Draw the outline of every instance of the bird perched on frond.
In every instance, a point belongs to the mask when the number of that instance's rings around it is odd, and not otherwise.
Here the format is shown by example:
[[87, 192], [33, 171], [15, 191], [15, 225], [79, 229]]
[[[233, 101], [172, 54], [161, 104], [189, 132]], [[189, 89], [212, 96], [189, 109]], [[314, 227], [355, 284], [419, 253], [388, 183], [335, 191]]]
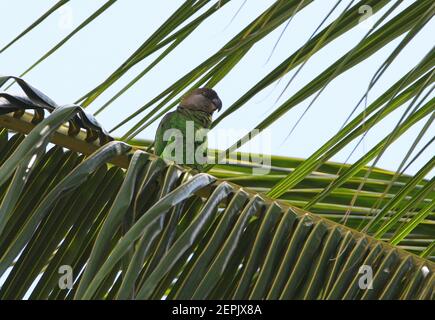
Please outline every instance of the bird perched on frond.
[[156, 132], [154, 150], [155, 154], [165, 159], [172, 160], [180, 164], [187, 164], [198, 170], [201, 170], [206, 161], [207, 149], [207, 133], [210, 127], [212, 120], [212, 115], [216, 110], [221, 111], [222, 103], [216, 92], [209, 88], [199, 88], [188, 93], [182, 97], [180, 104], [176, 110], [165, 115], [161, 121]]

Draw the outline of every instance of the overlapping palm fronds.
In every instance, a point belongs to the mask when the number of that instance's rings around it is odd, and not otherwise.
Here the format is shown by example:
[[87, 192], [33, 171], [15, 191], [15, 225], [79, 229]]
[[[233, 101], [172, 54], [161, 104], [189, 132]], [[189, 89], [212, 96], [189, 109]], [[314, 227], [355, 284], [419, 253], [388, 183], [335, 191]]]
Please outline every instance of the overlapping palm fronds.
[[[47, 149], [52, 132], [77, 137], [78, 132], [57, 129], [66, 122], [79, 123], [88, 129], [87, 137], [96, 136], [83, 120], [86, 116], [77, 105], [44, 109], [40, 104], [50, 105], [52, 101], [18, 79], [27, 91], [26, 100], [8, 94], [2, 97], [3, 123], [16, 121], [23, 117], [22, 109], [12, 102], [17, 101], [39, 110], [48, 109], [53, 113], [44, 119], [44, 112], [35, 112], [29, 121], [35, 125], [27, 136], [9, 133], [7, 129], [2, 129], [0, 179], [2, 200], [0, 210], [0, 274], [4, 280], [0, 292], [1, 299], [16, 299], [28, 296], [34, 299], [163, 299], [217, 298], [288, 299], [294, 298], [315, 299], [432, 298], [435, 283], [433, 279], [434, 265], [429, 261], [321, 217], [251, 191], [230, 182], [231, 177], [243, 183], [242, 165], [249, 167], [249, 163], [215, 167], [214, 175], [224, 175], [227, 181], [203, 173], [197, 174], [140, 150], [132, 152], [132, 147], [122, 142], [100, 139], [97, 144], [106, 143], [87, 157], [56, 146]], [[73, 282], [70, 287], [61, 287], [59, 271], [66, 266], [72, 270]], [[275, 158], [271, 178], [279, 172], [280, 165], [287, 169], [301, 161]], [[361, 266], [372, 268], [373, 280], [370, 286], [361, 287]], [[115, 157], [129, 157], [127, 170], [105, 164]], [[381, 181], [391, 173], [374, 170], [370, 179]], [[340, 165], [329, 163], [322, 168], [326, 176], [339, 169]], [[409, 183], [410, 177], [398, 177], [402, 183]], [[316, 183], [315, 177], [310, 177], [305, 183]], [[419, 212], [427, 212], [424, 206]]]
[[[277, 0], [219, 50], [118, 123], [112, 130], [123, 128], [126, 132], [120, 139], [133, 145], [113, 140], [94, 118], [77, 105], [59, 108], [54, 102], [19, 78], [12, 79], [24, 89], [25, 96], [1, 93], [0, 176], [0, 298], [78, 299], [91, 298], [181, 298], [262, 298], [353, 299], [394, 298], [433, 299], [435, 231], [434, 221], [435, 183], [430, 174], [435, 164], [433, 156], [411, 177], [405, 170], [430, 149], [433, 139], [421, 146], [422, 137], [431, 133], [434, 117], [433, 87], [435, 58], [433, 48], [404, 75], [375, 99], [368, 103], [367, 94], [399, 55], [423, 29], [428, 27], [435, 12], [435, 6], [431, 0], [414, 1], [397, 11], [404, 2], [384, 0], [351, 1], [336, 18], [326, 25], [327, 18], [343, 1], [336, 1], [308, 40], [254, 86], [245, 92], [214, 121], [213, 128], [241, 108], [248, 108], [252, 98], [294, 70], [286, 88], [315, 54], [358, 25], [361, 5], [370, 6], [377, 18], [373, 26], [357, 44], [260, 121], [251, 132], [224, 151], [215, 151], [215, 159], [232, 158], [238, 148], [303, 102], [311, 99], [306, 111], [336, 78], [394, 41], [396, 46], [379, 68], [356, 106], [342, 106], [351, 113], [341, 128], [307, 159], [273, 156], [268, 175], [256, 176], [251, 174], [257, 163], [242, 155], [231, 163], [210, 165], [206, 173], [197, 174], [186, 168], [165, 162], [142, 150], [143, 142], [136, 140], [139, 133], [176, 105], [179, 97], [191, 88], [204, 85], [214, 86], [225, 78], [253, 47], [277, 28], [286, 24], [315, 1], [299, 0]], [[111, 74], [76, 100], [85, 109], [136, 65], [153, 54], [157, 54], [135, 77], [99, 107], [97, 113], [114, 107], [116, 100], [170, 54], [207, 19], [227, 5], [229, 1], [188, 0], [184, 3]], [[329, 161], [353, 142], [358, 146], [370, 130], [398, 111], [404, 111], [395, 127], [357, 161], [344, 164]], [[378, 161], [401, 135], [424, 123], [395, 173], [377, 168]], [[116, 1], [107, 2], [23, 73], [29, 72], [111, 7]], [[1, 54], [68, 1], [60, 1], [0, 50]], [[59, 285], [61, 266], [70, 266], [74, 274], [74, 286], [66, 289]], [[361, 289], [361, 265], [373, 269], [373, 289]], [[9, 77], [1, 77], [0, 87], [4, 88]], [[367, 104], [357, 115], [361, 103]]]

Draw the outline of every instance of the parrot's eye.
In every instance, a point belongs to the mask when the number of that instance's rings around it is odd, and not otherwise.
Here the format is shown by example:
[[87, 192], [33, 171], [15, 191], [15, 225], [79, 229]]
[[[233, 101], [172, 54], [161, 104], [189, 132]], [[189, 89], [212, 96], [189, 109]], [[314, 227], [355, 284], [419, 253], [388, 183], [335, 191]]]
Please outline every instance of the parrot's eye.
[[216, 93], [212, 90], [208, 89], [209, 90], [205, 89], [207, 90], [201, 90], [200, 93], [202, 96], [210, 100], [212, 100], [218, 98]]

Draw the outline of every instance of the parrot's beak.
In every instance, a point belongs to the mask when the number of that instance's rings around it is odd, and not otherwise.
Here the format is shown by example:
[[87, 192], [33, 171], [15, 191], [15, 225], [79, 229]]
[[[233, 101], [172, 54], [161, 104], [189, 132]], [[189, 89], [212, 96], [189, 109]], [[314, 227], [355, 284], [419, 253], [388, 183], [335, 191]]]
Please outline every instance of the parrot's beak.
[[221, 102], [220, 98], [217, 97], [213, 99], [212, 102], [214, 105], [216, 109], [214, 109], [220, 111], [222, 107], [222, 100]]

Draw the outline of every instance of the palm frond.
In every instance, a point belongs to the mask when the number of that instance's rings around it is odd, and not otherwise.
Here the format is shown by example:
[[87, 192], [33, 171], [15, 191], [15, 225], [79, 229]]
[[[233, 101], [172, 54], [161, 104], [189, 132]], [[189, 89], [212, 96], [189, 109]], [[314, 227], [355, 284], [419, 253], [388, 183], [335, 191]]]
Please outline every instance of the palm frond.
[[54, 12], [68, 2], [70, 1], [68, 0], [59, 0], [58, 2], [54, 4], [51, 8], [36, 20], [18, 35], [12, 40], [8, 43], [2, 48], [0, 50], [0, 54], [2, 53], [11, 46], [23, 37], [33, 29], [35, 28]]
[[[125, 60], [96, 86], [77, 99], [77, 105], [61, 106], [18, 77], [0, 77], [0, 88], [12, 79], [24, 91], [24, 95], [0, 93], [0, 186], [0, 298], [68, 299], [124, 299], [128, 298], [175, 299], [279, 299], [303, 298], [308, 299], [434, 299], [434, 179], [429, 176], [435, 165], [433, 157], [421, 165], [414, 176], [405, 175], [406, 169], [428, 150], [434, 139], [419, 147], [433, 125], [433, 89], [435, 56], [433, 48], [394, 84], [369, 103], [368, 94], [397, 58], [427, 26], [435, 11], [433, 1], [423, 0], [404, 5], [399, 1], [377, 0], [349, 1], [335, 19], [323, 26], [342, 1], [336, 2], [306, 42], [230, 105], [212, 124], [213, 128], [242, 108], [249, 110], [251, 99], [270, 86], [278, 84], [295, 69], [275, 104], [283, 97], [292, 82], [317, 53], [359, 25], [361, 5], [367, 5], [381, 15], [359, 42], [267, 115], [246, 135], [224, 150], [214, 150], [214, 162], [201, 174], [185, 167], [166, 162], [145, 151], [152, 150], [152, 142], [137, 139], [138, 135], [176, 105], [180, 96], [195, 87], [216, 85], [226, 78], [254, 47], [282, 25], [283, 30], [270, 54], [276, 51], [281, 37], [293, 19], [313, 4], [313, 0], [277, 0], [217, 51], [130, 114], [125, 114], [110, 132], [123, 128], [122, 137], [115, 141], [85, 109], [142, 61], [155, 55], [138, 73], [98, 108], [96, 114], [105, 110], [174, 51], [229, 1], [190, 0], [184, 2]], [[307, 159], [272, 156], [270, 164], [259, 164], [252, 157], [236, 150], [307, 100], [312, 99], [291, 130], [289, 136], [319, 97], [337, 78], [390, 45], [395, 46], [373, 75], [362, 97], [350, 112], [341, 128]], [[378, 168], [378, 163], [395, 141], [421, 124], [420, 128], [395, 173]], [[371, 130], [402, 111], [399, 122], [353, 164], [349, 159]], [[92, 22], [117, 1], [109, 0], [23, 73], [29, 72]], [[68, 1], [59, 1], [0, 51], [4, 52]], [[59, 270], [69, 265], [74, 272], [74, 286], [66, 289], [59, 284]], [[361, 271], [368, 266], [374, 271], [373, 290], [360, 289]], [[345, 163], [330, 162], [332, 158], [355, 144]], [[260, 168], [269, 173], [257, 176], [251, 173]], [[365, 103], [364, 110], [357, 114], [357, 109]]]
[[[0, 170], [1, 192], [0, 275], [4, 280], [0, 292], [2, 298], [17, 299], [26, 296], [36, 299], [105, 299], [120, 298], [153, 299], [174, 298], [215, 299], [286, 299], [297, 298], [316, 299], [432, 298], [434, 263], [342, 225], [240, 186], [204, 173], [197, 173], [167, 162], [141, 150], [132, 152], [132, 147], [117, 141], [107, 142], [88, 157], [55, 146], [49, 147], [50, 135], [65, 122], [73, 120], [80, 108], [76, 106], [55, 107], [47, 118], [37, 117], [29, 135], [11, 134], [4, 128], [0, 135], [1, 163]], [[75, 272], [73, 288], [59, 286], [59, 270], [66, 266]], [[373, 269], [373, 289], [367, 290], [360, 286], [361, 266], [367, 266]], [[105, 163], [121, 155], [130, 157], [127, 171]], [[424, 205], [408, 226], [412, 227], [426, 217], [434, 204]], [[391, 173], [373, 169], [368, 176], [388, 183]], [[6, 113], [1, 118], [12, 117], [10, 96], [3, 96]], [[323, 169], [330, 174], [340, 168], [339, 164], [327, 163]], [[26, 96], [31, 103], [44, 99], [34, 90], [35, 97]], [[293, 166], [301, 161], [276, 158], [273, 165], [292, 160]], [[417, 197], [432, 184], [427, 182], [420, 191], [416, 191]], [[404, 176], [396, 181], [409, 181], [413, 178]], [[393, 240], [404, 235], [401, 230]]]

